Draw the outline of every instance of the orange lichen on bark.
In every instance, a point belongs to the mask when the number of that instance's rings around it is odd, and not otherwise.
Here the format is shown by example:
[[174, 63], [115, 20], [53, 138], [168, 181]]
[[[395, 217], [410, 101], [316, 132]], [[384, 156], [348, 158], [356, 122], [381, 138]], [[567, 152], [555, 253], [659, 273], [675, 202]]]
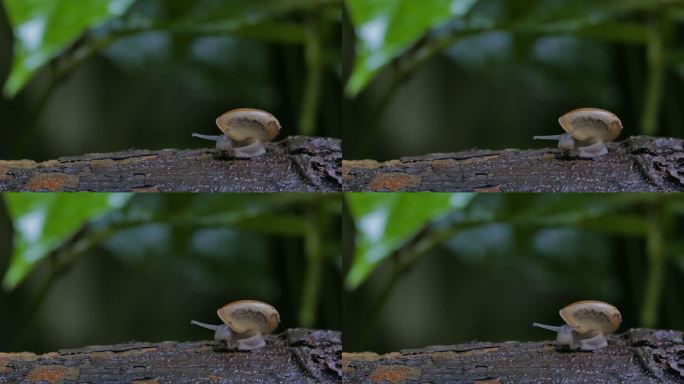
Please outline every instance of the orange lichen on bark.
[[403, 190], [407, 188], [416, 187], [420, 186], [421, 178], [415, 175], [399, 173], [380, 173], [370, 182], [369, 187], [374, 191], [389, 191], [394, 192]]
[[29, 381], [34, 383], [41, 382], [46, 382], [52, 384], [60, 383], [66, 380], [77, 380], [79, 376], [79, 370], [76, 368], [67, 367], [62, 365], [39, 365], [32, 369], [29, 373], [27, 377]]
[[409, 380], [420, 380], [421, 376], [421, 368], [398, 365], [381, 365], [376, 367], [369, 377], [370, 380], [374, 382], [388, 382], [394, 384], [398, 384], [403, 383]]
[[79, 183], [79, 178], [74, 175], [70, 175], [62, 173], [40, 173], [33, 176], [26, 185], [26, 188], [32, 191], [46, 191], [50, 192], [57, 191], [61, 191], [67, 188], [77, 188]]

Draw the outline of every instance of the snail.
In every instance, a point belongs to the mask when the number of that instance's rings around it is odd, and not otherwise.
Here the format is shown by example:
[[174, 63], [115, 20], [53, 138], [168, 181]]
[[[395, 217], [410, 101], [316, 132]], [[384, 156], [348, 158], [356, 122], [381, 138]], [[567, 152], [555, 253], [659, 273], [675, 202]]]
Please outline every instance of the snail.
[[248, 350], [252, 350], [260, 348], [266, 345], [263, 335], [269, 334], [276, 329], [280, 321], [279, 312], [272, 306], [263, 302], [252, 300], [239, 300], [225, 305], [217, 310], [217, 314], [224, 324], [218, 325], [207, 324], [192, 320], [191, 324], [215, 331], [214, 339], [220, 343], [225, 345], [229, 349]]
[[216, 124], [223, 133], [222, 135], [208, 135], [193, 133], [192, 136], [216, 142], [216, 147], [219, 157], [249, 158], [263, 155], [266, 151], [262, 143], [270, 141], [277, 136], [281, 128], [280, 124], [276, 117], [269, 113], [261, 110], [249, 108], [241, 108], [228, 111], [220, 116], [216, 119]]
[[533, 323], [533, 326], [557, 332], [557, 338], [556, 340], [558, 348], [562, 350], [576, 350], [591, 351], [606, 347], [608, 345], [605, 336], [612, 333], [618, 329], [622, 320], [621, 315], [618, 309], [612, 305], [601, 301], [587, 300], [573, 303], [568, 305], [560, 310], [559, 314], [566, 324], [559, 326], [551, 326], [537, 323]]
[[567, 132], [561, 135], [535, 136], [532, 139], [551, 140], [557, 140], [559, 150], [562, 156], [577, 156], [581, 158], [592, 158], [602, 156], [608, 153], [605, 143], [615, 140], [620, 134], [623, 128], [621, 121], [615, 114], [606, 110], [595, 108], [579, 108], [566, 113], [559, 118], [559, 124]]

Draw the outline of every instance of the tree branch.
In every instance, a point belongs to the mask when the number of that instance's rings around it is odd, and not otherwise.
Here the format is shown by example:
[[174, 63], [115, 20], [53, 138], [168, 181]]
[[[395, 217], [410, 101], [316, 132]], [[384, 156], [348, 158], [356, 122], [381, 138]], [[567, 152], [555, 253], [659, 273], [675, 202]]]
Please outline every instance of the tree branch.
[[684, 191], [684, 145], [682, 139], [636, 136], [619, 143], [610, 143], [608, 155], [592, 160], [558, 158], [556, 149], [524, 150], [511, 149], [499, 150], [482, 150], [476, 149], [453, 153], [440, 153], [414, 157], [407, 157], [382, 163], [372, 160], [343, 161], [343, 179], [345, 191], [440, 191], [444, 192], [467, 191], [496, 192], [508, 191], [527, 192], [553, 192]]
[[248, 192], [331, 192], [341, 190], [341, 148], [339, 139], [293, 136], [279, 142], [266, 144], [267, 151], [265, 155], [250, 159], [214, 159], [210, 149], [182, 150], [169, 149], [161, 150], [132, 150], [110, 153], [97, 153], [74, 157], [65, 157], [40, 163], [29, 160], [9, 161], [0, 161], [0, 191], [100, 191], [123, 192], [129, 191], [154, 192], [229, 192], [233, 191]]
[[279, 335], [267, 336], [267, 347], [249, 352], [226, 351], [218, 349], [215, 343], [206, 341], [192, 342], [163, 342], [159, 343], [137, 342], [103, 346], [91, 346], [75, 349], [62, 350], [41, 355], [26, 352], [16, 353], [0, 353], [0, 383], [32, 382], [67, 383], [103, 382], [122, 383], [250, 383], [283, 382], [310, 383], [339, 383], [341, 371], [341, 341], [339, 331], [300, 329], [287, 329]]
[[578, 383], [633, 383], [658, 384], [681, 383], [684, 378], [684, 345], [682, 331], [642, 329], [631, 329], [623, 334], [609, 337], [609, 347], [593, 352], [557, 352], [551, 342], [504, 342], [498, 343], [476, 342], [447, 346], [435, 346], [380, 355], [371, 352], [357, 353], [343, 353], [343, 383], [400, 383], [405, 384], [426, 382], [433, 383], [487, 383], [491, 384], [512, 383], [545, 383], [549, 382]]

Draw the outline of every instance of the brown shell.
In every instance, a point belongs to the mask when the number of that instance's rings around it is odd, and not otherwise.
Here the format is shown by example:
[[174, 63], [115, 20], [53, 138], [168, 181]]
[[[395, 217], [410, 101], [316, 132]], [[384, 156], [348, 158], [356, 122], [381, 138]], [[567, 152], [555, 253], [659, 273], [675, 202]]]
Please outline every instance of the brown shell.
[[250, 331], [262, 334], [267, 334], [275, 330], [279, 324], [280, 320], [279, 314], [273, 306], [263, 302], [252, 300], [242, 300], [229, 303], [217, 310], [217, 313], [221, 320], [237, 333], [242, 333]]
[[226, 134], [234, 141], [241, 142], [248, 139], [257, 138], [262, 142], [270, 141], [276, 137], [281, 129], [281, 125], [275, 116], [263, 110], [248, 108], [241, 108], [228, 111], [220, 116], [216, 119], [216, 124], [221, 131]]
[[605, 142], [615, 140], [620, 134], [623, 128], [621, 121], [616, 115], [609, 111], [596, 108], [580, 108], [568, 112], [559, 118], [559, 123], [564, 130], [572, 135], [577, 141], [584, 141], [593, 138], [599, 137]]
[[587, 300], [577, 302], [570, 304], [559, 311], [561, 318], [569, 325], [573, 326], [577, 332], [581, 334], [593, 331], [598, 331], [606, 335], [612, 333], [618, 329], [622, 320], [619, 310], [613, 305], [601, 301]]

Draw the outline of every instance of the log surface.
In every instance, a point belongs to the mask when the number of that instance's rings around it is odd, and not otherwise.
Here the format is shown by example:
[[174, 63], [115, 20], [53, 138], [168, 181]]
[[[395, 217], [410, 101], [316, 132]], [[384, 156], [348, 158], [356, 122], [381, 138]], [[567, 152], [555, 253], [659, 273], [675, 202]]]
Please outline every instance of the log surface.
[[183, 150], [168, 149], [160, 150], [131, 150], [109, 153], [97, 153], [74, 157], [65, 157], [40, 163], [29, 160], [0, 161], [0, 191], [72, 191], [135, 192], [332, 192], [341, 190], [341, 144], [340, 139], [293, 136], [276, 143], [266, 143], [266, 154], [252, 159], [215, 159], [211, 149]]
[[371, 160], [343, 161], [343, 182], [345, 191], [438, 191], [445, 192], [468, 191], [497, 192], [559, 192], [684, 191], [684, 142], [680, 139], [636, 136], [619, 143], [609, 143], [609, 154], [592, 160], [559, 158], [557, 149], [525, 150], [510, 149], [502, 150], [481, 150], [477, 149], [454, 153], [439, 153], [416, 157], [407, 157], [382, 163]]
[[339, 383], [341, 379], [341, 344], [339, 332], [325, 330], [289, 329], [284, 333], [267, 337], [267, 347], [248, 352], [226, 351], [218, 349], [214, 342], [166, 342], [158, 343], [136, 342], [104, 346], [92, 346], [76, 349], [71, 349], [39, 355], [31, 353], [0, 353], [0, 383], [136, 383], [140, 384], [177, 383]]
[[682, 332], [666, 330], [640, 329], [631, 329], [623, 335], [609, 336], [609, 347], [592, 352], [558, 352], [551, 342], [504, 342], [500, 343], [474, 342], [450, 346], [438, 346], [408, 350], [381, 355], [370, 352], [358, 353], [343, 353], [343, 383], [483, 383], [494, 384], [514, 383], [525, 384], [532, 383], [601, 384], [616, 383], [671, 384], [684, 382], [684, 345]]

